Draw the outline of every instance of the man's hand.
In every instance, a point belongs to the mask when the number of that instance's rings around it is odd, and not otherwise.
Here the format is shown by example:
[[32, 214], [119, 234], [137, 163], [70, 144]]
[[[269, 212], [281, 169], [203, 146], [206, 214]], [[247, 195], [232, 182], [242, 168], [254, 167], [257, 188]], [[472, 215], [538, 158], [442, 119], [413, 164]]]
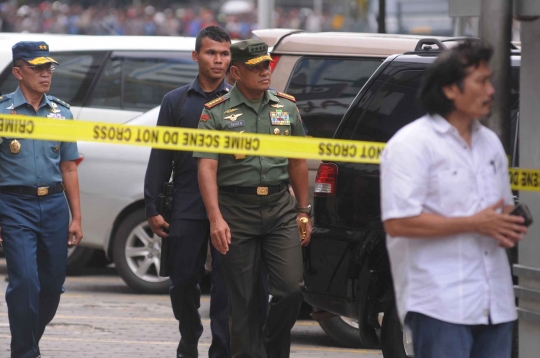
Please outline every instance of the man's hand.
[[514, 247], [516, 243], [520, 241], [528, 231], [526, 226], [522, 225], [524, 221], [524, 218], [512, 215], [498, 213], [497, 210], [503, 208], [504, 202], [502, 199], [495, 204], [481, 211], [472, 217], [475, 223], [476, 231], [484, 235], [492, 237], [498, 241], [500, 246], [506, 248]]
[[305, 237], [302, 237], [302, 225], [300, 221], [300, 219], [305, 217], [309, 220], [309, 218], [308, 214], [304, 213], [298, 213], [297, 216], [296, 221], [300, 235], [301, 242], [301, 246], [304, 247], [308, 246], [310, 242], [312, 230], [311, 222], [312, 221], [308, 221], [305, 227], [306, 232]]
[[68, 247], [78, 246], [81, 241], [83, 237], [81, 222], [80, 220], [72, 220], [69, 227], [68, 232]]
[[158, 236], [164, 238], [168, 237], [168, 235], [164, 230], [164, 229], [168, 230], [169, 228], [169, 223], [167, 223], [161, 215], [157, 215], [148, 218], [147, 221], [152, 231]]
[[222, 217], [210, 220], [210, 229], [211, 241], [214, 246], [221, 254], [226, 255], [229, 249], [229, 245], [231, 244], [231, 236], [230, 229], [228, 225]]

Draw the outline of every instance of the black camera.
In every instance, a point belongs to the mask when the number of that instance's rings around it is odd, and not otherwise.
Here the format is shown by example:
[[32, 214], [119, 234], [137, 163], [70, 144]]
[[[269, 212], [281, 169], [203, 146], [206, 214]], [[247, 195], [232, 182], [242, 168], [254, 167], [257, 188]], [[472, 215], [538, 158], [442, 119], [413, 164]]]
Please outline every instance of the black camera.
[[163, 183], [162, 191], [158, 194], [157, 199], [157, 209], [160, 214], [164, 217], [167, 222], [169, 222], [167, 219], [172, 212], [173, 206], [173, 200], [174, 184], [171, 182]]
[[523, 217], [525, 220], [523, 224], [524, 225], [528, 227], [529, 226], [533, 223], [533, 219], [529, 209], [527, 205], [523, 203], [519, 203], [513, 210], [510, 214], [510, 215], [514, 215]]

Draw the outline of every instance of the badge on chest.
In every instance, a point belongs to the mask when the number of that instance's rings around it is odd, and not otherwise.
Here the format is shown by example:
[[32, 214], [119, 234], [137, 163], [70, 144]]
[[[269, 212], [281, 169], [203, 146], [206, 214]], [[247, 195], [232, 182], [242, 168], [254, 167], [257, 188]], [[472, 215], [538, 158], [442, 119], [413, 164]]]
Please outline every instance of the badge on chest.
[[278, 109], [275, 111], [270, 112], [271, 125], [276, 126], [286, 125], [290, 125], [290, 119], [289, 114], [288, 112], [284, 112], [280, 109]]
[[47, 116], [47, 118], [51, 118], [56, 119], [63, 120], [66, 118], [60, 113], [49, 113]]

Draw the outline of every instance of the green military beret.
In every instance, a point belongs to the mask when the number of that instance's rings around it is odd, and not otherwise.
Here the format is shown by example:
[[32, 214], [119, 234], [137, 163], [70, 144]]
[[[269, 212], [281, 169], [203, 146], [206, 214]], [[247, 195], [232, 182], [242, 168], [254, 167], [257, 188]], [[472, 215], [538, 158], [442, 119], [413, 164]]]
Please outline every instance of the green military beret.
[[258, 39], [250, 39], [238, 42], [231, 45], [231, 52], [232, 60], [241, 62], [249, 66], [254, 66], [262, 62], [267, 61], [273, 61], [271, 57], [268, 53], [268, 45], [262, 41]]

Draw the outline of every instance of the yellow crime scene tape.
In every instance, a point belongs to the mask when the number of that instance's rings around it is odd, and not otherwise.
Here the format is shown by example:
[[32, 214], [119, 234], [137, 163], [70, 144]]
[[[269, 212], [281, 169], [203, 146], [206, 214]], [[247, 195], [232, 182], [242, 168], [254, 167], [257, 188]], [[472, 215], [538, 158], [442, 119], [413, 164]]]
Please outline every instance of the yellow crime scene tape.
[[[212, 131], [173, 127], [136, 126], [85, 121], [63, 120], [17, 115], [0, 115], [0, 136], [8, 138], [25, 138], [68, 142], [83, 141], [141, 146], [170, 150], [195, 151], [228, 154], [237, 154], [350, 162], [352, 163], [379, 164], [381, 155], [386, 143], [304, 137], [280, 136], [267, 134]], [[540, 170], [533, 169], [509, 168], [512, 190], [540, 191]]]

